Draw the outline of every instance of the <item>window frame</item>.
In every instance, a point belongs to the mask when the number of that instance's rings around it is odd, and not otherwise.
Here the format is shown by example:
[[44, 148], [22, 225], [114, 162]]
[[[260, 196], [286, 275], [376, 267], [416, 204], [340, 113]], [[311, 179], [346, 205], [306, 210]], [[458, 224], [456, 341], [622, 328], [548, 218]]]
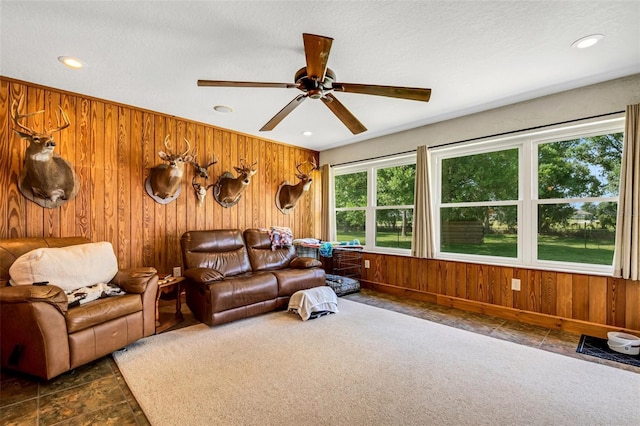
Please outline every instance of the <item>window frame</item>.
[[[365, 251], [373, 253], [394, 254], [407, 256], [411, 255], [411, 249], [406, 249], [378, 246], [375, 245], [376, 239], [376, 213], [378, 210], [399, 209], [409, 209], [414, 210], [415, 201], [412, 205], [386, 206], [377, 206], [377, 170], [386, 168], [416, 164], [416, 152], [405, 153], [388, 157], [345, 165], [337, 165], [332, 167], [331, 187], [333, 191], [332, 227], [332, 233], [337, 236], [336, 212], [343, 211], [348, 211], [365, 210], [365, 243], [363, 247]], [[335, 178], [339, 176], [356, 173], [359, 172], [367, 172], [367, 205], [364, 207], [335, 207]]]
[[[612, 275], [614, 265], [602, 265], [544, 260], [538, 260], [538, 205], [543, 204], [566, 203], [595, 201], [619, 203], [619, 197], [590, 197], [562, 199], [538, 199], [538, 146], [542, 144], [606, 134], [624, 132], [624, 115], [615, 118], [537, 131], [525, 132], [515, 135], [500, 138], [486, 139], [477, 142], [449, 147], [435, 147], [431, 149], [431, 188], [433, 196], [432, 209], [435, 258], [439, 259], [505, 266], [509, 266], [577, 273], [589, 273], [597, 275]], [[449, 207], [457, 207], [517, 205], [518, 222], [517, 231], [517, 256], [513, 258], [445, 252], [441, 251], [441, 226], [440, 209], [443, 205]], [[442, 203], [442, 160], [444, 159], [504, 150], [518, 147], [518, 200], [465, 203]]]

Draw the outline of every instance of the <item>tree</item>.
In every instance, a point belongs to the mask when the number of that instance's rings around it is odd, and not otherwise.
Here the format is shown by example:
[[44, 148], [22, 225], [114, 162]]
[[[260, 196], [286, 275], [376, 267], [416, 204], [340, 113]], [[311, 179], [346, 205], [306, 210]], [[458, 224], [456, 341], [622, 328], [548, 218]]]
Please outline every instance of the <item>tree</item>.
[[[558, 142], [538, 144], [538, 197], [543, 200], [609, 196], [618, 193], [623, 136], [622, 132]], [[442, 203], [487, 202], [486, 206], [447, 208], [443, 211], [443, 220], [482, 220], [485, 232], [490, 232], [494, 220], [512, 229], [517, 226], [517, 209], [502, 207], [491, 207], [491, 201], [503, 201], [518, 200], [518, 150], [514, 148], [503, 150], [446, 159], [442, 161]], [[566, 225], [576, 210], [568, 203], [542, 204], [538, 212], [540, 232], [547, 232], [556, 227]], [[615, 207], [602, 202], [596, 215], [602, 226], [610, 226], [615, 223]]]
[[[335, 206], [338, 208], [351, 207], [366, 207], [367, 203], [367, 172], [357, 172], [352, 174], [339, 175], [335, 177]], [[338, 229], [347, 230], [363, 230], [365, 223], [365, 216], [363, 211], [341, 211], [336, 218], [336, 225]]]
[[[415, 173], [416, 169], [415, 164], [391, 167], [377, 170], [376, 185], [376, 194], [377, 206], [392, 206], [413, 205], [414, 201], [415, 179]], [[376, 220], [382, 222], [386, 222], [394, 230], [396, 226], [397, 220], [401, 219], [401, 236], [406, 237], [408, 224], [407, 209], [390, 209], [388, 210], [378, 210]]]
[[[442, 173], [442, 203], [518, 200], [518, 149], [510, 149], [447, 159], [443, 160]], [[517, 210], [503, 208], [493, 209], [488, 206], [481, 207], [464, 207], [447, 209], [447, 220], [454, 221], [482, 221], [485, 233], [490, 233], [492, 217], [512, 227], [517, 224]]]
[[598, 175], [604, 180], [604, 192], [607, 194], [618, 194], [619, 188], [621, 163], [624, 133], [615, 133], [585, 138], [581, 139], [579, 144], [574, 148], [575, 157], [582, 162], [596, 166]]
[[339, 175], [335, 177], [335, 205], [337, 208], [346, 207], [363, 207], [367, 205], [367, 172], [358, 172], [344, 175]]
[[[543, 144], [538, 145], [538, 190], [540, 199], [558, 199], [614, 195], [618, 193], [623, 137], [623, 133], [618, 133]], [[576, 210], [568, 204], [560, 203], [541, 206], [539, 210], [539, 232], [548, 232], [554, 227], [565, 226]], [[615, 222], [615, 212], [610, 205], [600, 207], [596, 215], [602, 226], [612, 226]]]

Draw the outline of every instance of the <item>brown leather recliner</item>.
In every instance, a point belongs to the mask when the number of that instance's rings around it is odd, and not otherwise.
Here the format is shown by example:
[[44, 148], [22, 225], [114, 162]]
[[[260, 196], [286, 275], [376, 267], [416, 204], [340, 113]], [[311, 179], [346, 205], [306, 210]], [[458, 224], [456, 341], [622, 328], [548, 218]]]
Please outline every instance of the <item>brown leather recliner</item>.
[[325, 285], [325, 272], [321, 267], [321, 262], [316, 259], [297, 256], [293, 246], [272, 249], [268, 230], [250, 229], [245, 231], [231, 230], [191, 231], [182, 235], [181, 244], [186, 277], [185, 288], [187, 305], [197, 319], [209, 325], [221, 324], [287, 307], [290, 296], [299, 290]]
[[47, 379], [51, 378], [122, 348], [141, 338], [155, 333], [155, 300], [157, 292], [158, 277], [154, 268], [146, 267], [119, 271], [111, 282], [124, 290], [128, 294], [100, 299], [76, 307], [68, 308], [68, 300], [64, 291], [55, 285], [37, 285], [8, 286], [9, 268], [18, 257], [34, 249], [45, 247], [61, 247], [89, 243], [88, 239], [81, 237], [62, 238], [24, 238], [0, 240], [0, 351], [2, 368], [17, 371]]

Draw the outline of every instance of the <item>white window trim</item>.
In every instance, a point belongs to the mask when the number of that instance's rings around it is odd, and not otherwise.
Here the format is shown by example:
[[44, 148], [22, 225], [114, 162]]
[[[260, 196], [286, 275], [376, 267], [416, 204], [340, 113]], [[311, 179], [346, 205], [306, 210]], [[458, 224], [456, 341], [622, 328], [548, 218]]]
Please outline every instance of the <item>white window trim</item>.
[[[605, 120], [530, 132], [450, 147], [436, 147], [431, 149], [431, 176], [433, 200], [432, 205], [434, 232], [435, 259], [441, 259], [504, 266], [509, 266], [577, 273], [585, 273], [610, 276], [613, 272], [613, 266], [539, 260], [537, 258], [537, 224], [537, 204], [551, 204], [554, 200], [538, 200], [537, 183], [537, 145], [544, 143], [603, 134], [624, 132], [624, 116]], [[439, 213], [441, 204], [441, 163], [443, 159], [492, 152], [512, 148], [519, 148], [519, 181], [518, 200], [471, 203], [446, 203], [450, 207], [481, 205], [517, 205], [518, 213], [518, 250], [516, 258], [511, 258], [443, 252], [440, 249], [440, 217]], [[618, 197], [596, 197], [597, 201], [618, 201]], [[555, 201], [565, 203], [574, 199], [561, 199]], [[590, 198], [584, 197], [576, 200], [584, 202]]]
[[335, 213], [339, 211], [346, 211], [365, 210], [365, 236], [366, 242], [363, 246], [365, 251], [372, 253], [391, 254], [411, 256], [411, 249], [403, 249], [387, 247], [380, 247], [375, 245], [375, 218], [376, 210], [387, 209], [413, 209], [415, 205], [387, 206], [375, 206], [376, 182], [376, 171], [379, 169], [412, 164], [416, 164], [416, 153], [412, 152], [390, 157], [381, 158], [342, 166], [334, 166], [331, 181], [332, 192], [335, 194], [335, 177], [338, 176], [360, 172], [367, 172], [367, 207], [354, 207], [342, 208], [334, 207], [332, 213], [332, 235], [337, 235], [335, 219]]

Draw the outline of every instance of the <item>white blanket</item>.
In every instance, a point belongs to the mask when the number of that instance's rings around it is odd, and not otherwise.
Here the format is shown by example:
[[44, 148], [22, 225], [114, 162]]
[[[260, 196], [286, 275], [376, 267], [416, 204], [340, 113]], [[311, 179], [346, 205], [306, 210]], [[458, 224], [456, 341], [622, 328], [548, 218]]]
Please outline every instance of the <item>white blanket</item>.
[[36, 282], [47, 282], [69, 292], [79, 288], [91, 286], [98, 283], [106, 283], [111, 281], [118, 271], [117, 260], [111, 242], [97, 242], [63, 247], [47, 248], [38, 248], [22, 255], [13, 263], [9, 270], [11, 285], [31, 285]]
[[337, 297], [332, 288], [328, 286], [322, 286], [298, 291], [291, 296], [288, 307], [288, 310], [299, 314], [303, 321], [308, 320], [313, 312], [327, 311], [335, 313], [338, 313]]

